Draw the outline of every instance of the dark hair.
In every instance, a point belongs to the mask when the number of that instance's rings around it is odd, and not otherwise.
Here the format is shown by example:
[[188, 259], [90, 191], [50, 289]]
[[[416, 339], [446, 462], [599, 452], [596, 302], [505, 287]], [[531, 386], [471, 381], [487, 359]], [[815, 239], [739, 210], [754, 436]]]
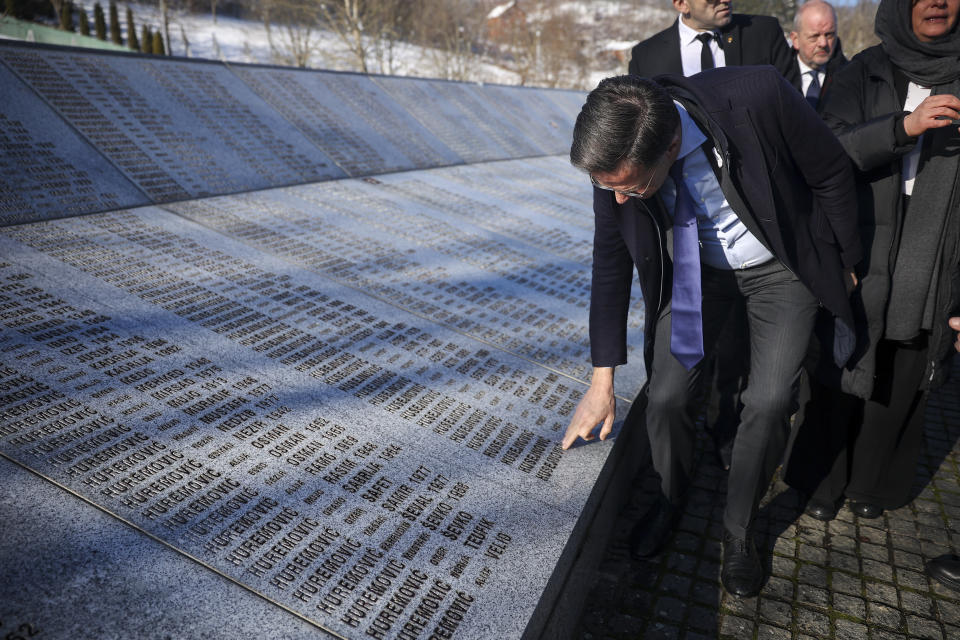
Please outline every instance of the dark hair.
[[590, 93], [576, 120], [570, 154], [572, 165], [590, 174], [614, 172], [624, 160], [645, 166], [653, 165], [666, 153], [680, 123], [678, 112], [671, 97], [665, 89], [650, 79], [637, 76], [625, 75], [605, 79]]

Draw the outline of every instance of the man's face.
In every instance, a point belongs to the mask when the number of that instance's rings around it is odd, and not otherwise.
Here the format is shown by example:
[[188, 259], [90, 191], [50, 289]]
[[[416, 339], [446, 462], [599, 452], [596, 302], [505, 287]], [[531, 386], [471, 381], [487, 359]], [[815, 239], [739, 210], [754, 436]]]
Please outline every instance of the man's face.
[[916, 0], [913, 5], [911, 14], [912, 26], [914, 33], [921, 42], [930, 42], [949, 34], [956, 25], [960, 8], [960, 0]]
[[809, 7], [801, 13], [800, 30], [791, 32], [790, 37], [801, 61], [812, 69], [818, 69], [827, 63], [833, 54], [837, 41], [836, 24], [831, 10], [825, 5], [816, 4]]
[[685, 24], [698, 31], [715, 30], [727, 25], [732, 20], [732, 5], [730, 0], [673, 0], [673, 5], [681, 14]]
[[614, 191], [614, 195], [618, 204], [625, 204], [632, 196], [644, 199], [651, 197], [660, 189], [667, 177], [670, 167], [676, 159], [681, 145], [681, 136], [678, 128], [677, 134], [664, 154], [658, 161], [648, 166], [639, 165], [628, 161], [622, 162], [617, 169], [609, 173], [599, 172], [591, 175], [592, 182], [601, 188]]

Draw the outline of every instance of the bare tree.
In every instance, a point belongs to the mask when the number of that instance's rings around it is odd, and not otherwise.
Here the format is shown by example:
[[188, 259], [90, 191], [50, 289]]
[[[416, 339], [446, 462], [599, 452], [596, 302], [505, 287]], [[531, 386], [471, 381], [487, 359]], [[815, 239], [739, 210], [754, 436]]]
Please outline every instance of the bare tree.
[[412, 36], [413, 40], [421, 46], [429, 67], [445, 79], [464, 81], [475, 78], [477, 74], [475, 68], [479, 48], [477, 44], [482, 37], [484, 12], [477, 9], [475, 4], [467, 0], [423, 0], [421, 17], [415, 24], [415, 31]]
[[591, 34], [578, 20], [577, 14], [566, 3], [559, 0], [539, 0], [535, 2], [516, 3], [512, 5], [500, 5], [499, 10], [489, 14], [488, 39], [500, 65], [518, 75], [520, 84], [531, 84], [543, 86], [580, 86], [586, 84], [588, 73], [588, 57], [586, 51], [595, 48]]
[[564, 86], [569, 87], [586, 85], [589, 72], [587, 56], [584, 52], [587, 44], [584, 39], [574, 14], [569, 11], [557, 11], [547, 16], [540, 22], [534, 25], [537, 32], [534, 71], [534, 82], [539, 85], [553, 87]]
[[416, 16], [416, 4], [403, 0], [327, 0], [319, 3], [324, 23], [345, 45], [354, 66], [364, 73], [370, 73], [371, 62], [377, 62], [380, 72], [389, 73], [394, 71], [394, 56], [396, 44], [411, 31], [410, 25]]
[[311, 57], [316, 50], [321, 8], [315, 0], [263, 0], [261, 7], [262, 16], [272, 54], [279, 63], [299, 67], [307, 67]]
[[874, 32], [874, 26], [877, 9], [879, 3], [872, 0], [860, 0], [854, 5], [837, 6], [838, 22], [838, 30], [845, 54], [849, 57], [868, 47], [880, 43]]

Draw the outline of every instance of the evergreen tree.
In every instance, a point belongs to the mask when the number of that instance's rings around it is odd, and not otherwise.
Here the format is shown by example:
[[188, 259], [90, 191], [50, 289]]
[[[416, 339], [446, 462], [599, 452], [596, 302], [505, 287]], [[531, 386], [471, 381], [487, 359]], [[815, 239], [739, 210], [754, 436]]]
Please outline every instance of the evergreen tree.
[[137, 36], [133, 15], [132, 11], [128, 5], [126, 9], [127, 37], [127, 44], [129, 48], [137, 52], [140, 48]]
[[73, 15], [74, 13], [74, 7], [72, 2], [69, 1], [64, 3], [61, 15], [61, 27], [65, 30], [71, 32], [75, 32], [74, 19]]
[[110, 28], [110, 38], [112, 43], [119, 45], [123, 44], [122, 40], [117, 7], [116, 3], [111, 0], [109, 6]]
[[159, 30], [153, 33], [152, 38], [152, 53], [155, 55], [165, 55], [164, 45], [162, 35], [162, 34]]
[[94, 12], [95, 34], [98, 39], [106, 41], [106, 23], [102, 7], [98, 1], [94, 6]]
[[21, 17], [19, 15], [18, 4], [16, 0], [5, 0], [4, 8], [5, 7], [4, 13], [7, 16], [15, 18]]
[[86, 11], [82, 5], [78, 7], [78, 19], [79, 27], [81, 35], [86, 36], [90, 36], [90, 27], [88, 17]]
[[148, 25], [144, 24], [142, 28], [140, 40], [140, 49], [141, 53], [148, 54], [152, 53], [152, 35]]

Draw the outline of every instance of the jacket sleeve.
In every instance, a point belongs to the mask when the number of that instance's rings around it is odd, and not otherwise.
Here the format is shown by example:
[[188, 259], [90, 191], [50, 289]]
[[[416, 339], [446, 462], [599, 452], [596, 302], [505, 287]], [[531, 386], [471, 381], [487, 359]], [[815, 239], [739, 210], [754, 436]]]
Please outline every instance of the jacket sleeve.
[[849, 268], [857, 264], [862, 258], [862, 247], [860, 241], [857, 214], [858, 209], [853, 171], [843, 148], [826, 125], [806, 102], [801, 94], [782, 79], [779, 83], [779, 111], [777, 118], [786, 146], [790, 150], [797, 167], [813, 194], [816, 209], [827, 223], [840, 251], [843, 265]]
[[[917, 138], [908, 137], [903, 128], [904, 111], [893, 109], [879, 116], [867, 116], [868, 110], [883, 96], [872, 95], [867, 85], [868, 70], [861, 60], [855, 59], [837, 74], [825, 99], [822, 111], [824, 120], [836, 135], [848, 155], [858, 169], [865, 172], [884, 166], [896, 161], [914, 148]], [[890, 106], [895, 108], [895, 96], [891, 95]]]
[[611, 192], [594, 188], [594, 203], [595, 225], [589, 322], [592, 365], [598, 367], [616, 366], [627, 362], [626, 334], [633, 270], [632, 260], [617, 223], [613, 196]]

